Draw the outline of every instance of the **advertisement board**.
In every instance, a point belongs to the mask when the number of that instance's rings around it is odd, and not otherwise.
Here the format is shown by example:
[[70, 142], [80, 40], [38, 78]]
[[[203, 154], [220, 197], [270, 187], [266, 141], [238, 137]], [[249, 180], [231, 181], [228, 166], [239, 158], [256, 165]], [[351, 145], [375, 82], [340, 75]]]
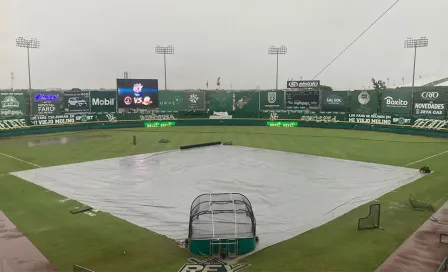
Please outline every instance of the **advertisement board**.
[[448, 96], [447, 98], [448, 93], [446, 89], [438, 88], [425, 88], [425, 89], [414, 92], [414, 96], [413, 113], [417, 115], [440, 116], [446, 116], [446, 105], [448, 101]]
[[321, 111], [328, 112], [345, 112], [347, 109], [347, 92], [345, 91], [322, 91], [321, 110]]
[[358, 90], [356, 90], [351, 93], [350, 105], [351, 107], [351, 113], [368, 114], [377, 113], [378, 111], [378, 96], [376, 91]]
[[239, 91], [233, 93], [234, 111], [234, 118], [257, 118], [259, 115], [259, 91]]
[[161, 111], [182, 111], [184, 108], [184, 92], [180, 91], [159, 91], [159, 106]]
[[259, 94], [259, 109], [262, 110], [283, 110], [285, 105], [284, 104], [284, 91], [260, 91]]
[[205, 93], [203, 92], [184, 92], [184, 106], [185, 110], [205, 110]]
[[117, 90], [118, 108], [129, 108], [152, 109], [159, 107], [158, 94], [158, 79], [117, 79]]
[[285, 108], [288, 110], [299, 110], [314, 111], [318, 111], [319, 109], [319, 91], [286, 91]]
[[392, 122], [392, 117], [391, 115], [377, 114], [376, 113], [372, 114], [359, 114], [352, 113], [348, 114], [348, 121], [351, 123], [356, 123], [377, 124], [391, 124]]
[[233, 111], [233, 94], [231, 93], [225, 92], [227, 93], [210, 93], [208, 96], [210, 102], [209, 109], [212, 112], [229, 112]]
[[90, 91], [90, 106], [91, 112], [116, 112], [117, 110], [117, 99], [116, 97], [117, 93], [113, 91]]
[[25, 101], [25, 97], [26, 93], [22, 91], [10, 91], [12, 92], [5, 91], [7, 92], [4, 91], [0, 92], [0, 117], [15, 116], [22, 116], [27, 115], [27, 109]]
[[61, 114], [62, 98], [62, 93], [58, 91], [36, 91], [31, 94], [31, 101], [32, 115], [55, 114]]
[[287, 81], [287, 88], [309, 88], [318, 89], [320, 86], [320, 81], [318, 80], [302, 80], [298, 81]]
[[64, 92], [63, 93], [63, 101], [64, 111], [68, 113], [83, 112], [90, 112], [90, 92], [88, 91], [66, 91]]
[[92, 114], [51, 114], [49, 115], [40, 115], [32, 116], [30, 117], [30, 121], [32, 125], [46, 125], [67, 124], [81, 122], [87, 122], [96, 121], [96, 116]]
[[412, 93], [410, 91], [392, 90], [386, 90], [382, 91], [382, 95], [381, 110], [382, 113], [389, 113], [406, 114], [410, 114], [411, 110], [412, 97]]

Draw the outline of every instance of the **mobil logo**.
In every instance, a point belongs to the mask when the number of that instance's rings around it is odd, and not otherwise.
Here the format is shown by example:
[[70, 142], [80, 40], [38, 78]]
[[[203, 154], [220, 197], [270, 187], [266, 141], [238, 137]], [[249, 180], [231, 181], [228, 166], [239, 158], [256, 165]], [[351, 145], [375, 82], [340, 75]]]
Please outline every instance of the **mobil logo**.
[[59, 94], [48, 94], [38, 93], [40, 94], [36, 94], [34, 98], [35, 101], [53, 101], [58, 99], [59, 98]]

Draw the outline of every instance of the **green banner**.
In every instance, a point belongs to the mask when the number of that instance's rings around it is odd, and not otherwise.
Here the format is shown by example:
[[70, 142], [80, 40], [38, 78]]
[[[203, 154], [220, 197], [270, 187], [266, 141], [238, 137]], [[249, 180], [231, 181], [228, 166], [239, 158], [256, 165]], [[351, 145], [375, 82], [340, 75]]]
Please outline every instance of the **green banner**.
[[233, 94], [231, 93], [210, 93], [208, 96], [210, 102], [209, 109], [210, 113], [217, 112], [232, 112], [233, 110]]
[[90, 102], [91, 112], [95, 113], [102, 112], [104, 113], [115, 112], [117, 111], [117, 100], [116, 95], [118, 94], [114, 91], [90, 91], [90, 95], [91, 103]]
[[283, 110], [285, 107], [284, 102], [285, 100], [284, 95], [284, 91], [261, 91], [259, 92], [260, 100], [260, 104], [259, 109], [262, 110]]
[[27, 115], [27, 109], [25, 101], [25, 97], [26, 93], [22, 91], [16, 91], [6, 92], [2, 91], [1, 93], [0, 91], [0, 119], [1, 117], [12, 116], [20, 116]]
[[376, 124], [392, 124], [392, 115], [379, 114], [373, 113], [375, 114], [361, 114], [352, 113], [348, 114], [348, 121], [351, 123], [357, 123]]
[[21, 128], [25, 128], [29, 126], [29, 117], [18, 117], [20, 118], [1, 119], [0, 120], [0, 130], [7, 130]]
[[410, 114], [411, 110], [412, 92], [408, 91], [394, 90], [386, 90], [382, 92], [381, 113], [391, 113], [406, 114]]
[[260, 118], [264, 119], [277, 120], [292, 120], [311, 121], [326, 122], [347, 121], [347, 113], [329, 114], [314, 113], [310, 114], [302, 113], [295, 111], [265, 111], [261, 113]]
[[187, 110], [205, 110], [205, 93], [203, 92], [184, 92], [184, 109]]
[[32, 115], [55, 114], [61, 114], [62, 100], [63, 102], [62, 95], [59, 91], [34, 91], [31, 96], [32, 110]]
[[67, 113], [76, 113], [89, 112], [91, 111], [90, 106], [90, 92], [88, 91], [65, 91], [62, 96], [63, 100], [64, 112]]
[[161, 111], [182, 111], [184, 108], [184, 92], [180, 91], [159, 91], [158, 94], [159, 102], [159, 106]]
[[330, 112], [346, 112], [347, 108], [347, 92], [345, 91], [322, 91], [321, 110], [321, 111]]
[[64, 115], [58, 114], [60, 115], [41, 115], [31, 116], [29, 117], [31, 125], [45, 125], [66, 124], [82, 122], [87, 122], [98, 121], [98, 117], [94, 114], [62, 114]]
[[367, 114], [371, 114], [379, 112], [378, 111], [378, 96], [376, 91], [367, 91], [365, 90], [361, 91], [357, 90], [359, 91], [353, 91], [351, 94], [350, 107], [351, 105], [351, 113]]
[[233, 118], [257, 118], [259, 115], [259, 95], [258, 91], [239, 91], [234, 93], [233, 92], [234, 99], [233, 97], [234, 103], [234, 109]]

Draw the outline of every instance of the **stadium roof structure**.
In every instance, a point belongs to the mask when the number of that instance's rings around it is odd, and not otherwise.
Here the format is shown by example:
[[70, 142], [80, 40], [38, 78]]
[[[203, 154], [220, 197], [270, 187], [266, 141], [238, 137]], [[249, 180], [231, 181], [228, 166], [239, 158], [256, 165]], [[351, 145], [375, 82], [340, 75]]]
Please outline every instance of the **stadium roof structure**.
[[[448, 77], [443, 77], [431, 76], [433, 77], [428, 77], [415, 80], [415, 84], [413, 84], [417, 87], [427, 87], [444, 86], [448, 86]], [[409, 83], [402, 86], [400, 87], [410, 87], [412, 86], [412, 82]]]

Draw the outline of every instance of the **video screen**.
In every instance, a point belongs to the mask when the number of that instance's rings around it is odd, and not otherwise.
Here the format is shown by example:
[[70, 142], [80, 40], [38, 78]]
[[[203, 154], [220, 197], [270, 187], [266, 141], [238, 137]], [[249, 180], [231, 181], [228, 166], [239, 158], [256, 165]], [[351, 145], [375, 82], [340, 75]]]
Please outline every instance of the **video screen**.
[[158, 93], [158, 79], [117, 79], [117, 86], [118, 108], [159, 108]]

